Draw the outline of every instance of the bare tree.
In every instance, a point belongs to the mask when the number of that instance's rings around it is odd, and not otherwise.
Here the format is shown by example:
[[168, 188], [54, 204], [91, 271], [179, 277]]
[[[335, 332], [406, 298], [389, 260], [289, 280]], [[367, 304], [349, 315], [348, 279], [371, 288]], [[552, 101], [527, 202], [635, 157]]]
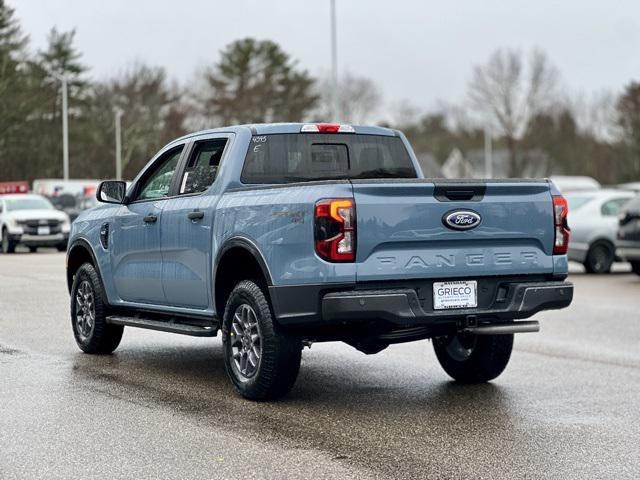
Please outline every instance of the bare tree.
[[622, 136], [622, 132], [618, 120], [618, 114], [617, 107], [618, 95], [612, 91], [603, 90], [588, 95], [583, 93], [574, 95], [570, 100], [566, 106], [572, 113], [576, 121], [581, 132], [589, 135], [598, 141], [612, 143], [620, 140]]
[[551, 64], [543, 52], [536, 50], [531, 53], [527, 63], [519, 52], [510, 50], [498, 50], [491, 55], [487, 63], [475, 67], [469, 87], [469, 96], [472, 106], [492, 129], [504, 137], [509, 152], [510, 176], [522, 175], [526, 159], [518, 154], [518, 142], [527, 129], [532, 118], [550, 108], [557, 98], [556, 91], [559, 77], [557, 69]]
[[[382, 95], [379, 88], [371, 78], [361, 76], [357, 76], [348, 72], [340, 77], [337, 87], [337, 92], [333, 92], [332, 80], [328, 77], [320, 81], [319, 85], [320, 99], [321, 97], [320, 107], [316, 113], [320, 117], [329, 121], [337, 121], [349, 123], [366, 123], [372, 121], [372, 117], [380, 106], [382, 102]], [[336, 104], [337, 110], [330, 119], [333, 95], [337, 95]]]

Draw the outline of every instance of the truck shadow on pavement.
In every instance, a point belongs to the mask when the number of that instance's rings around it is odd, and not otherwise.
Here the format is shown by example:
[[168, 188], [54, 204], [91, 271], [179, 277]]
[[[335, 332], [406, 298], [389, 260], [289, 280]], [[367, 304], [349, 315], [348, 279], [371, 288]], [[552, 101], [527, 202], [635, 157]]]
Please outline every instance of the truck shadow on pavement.
[[[231, 433], [240, 431], [266, 442], [272, 441], [291, 449], [315, 449], [368, 469], [392, 472], [401, 465], [404, 473], [420, 478], [425, 463], [424, 452], [451, 457], [453, 444], [460, 455], [489, 436], [506, 439], [502, 453], [514, 448], [513, 436], [517, 434], [517, 413], [510, 400], [509, 390], [494, 384], [462, 386], [431, 376], [433, 369], [399, 369], [398, 365], [370, 368], [367, 356], [361, 362], [343, 361], [344, 350], [316, 355], [304, 355], [300, 375], [292, 392], [279, 402], [263, 403], [244, 400], [235, 393], [225, 374], [220, 341], [208, 345], [191, 347], [124, 348], [115, 355], [100, 357], [77, 354], [72, 363], [72, 381], [77, 383], [80, 390], [89, 389], [120, 400], [153, 409], [166, 409]], [[393, 450], [387, 443], [393, 437]]]
[[171, 408], [181, 412], [229, 419], [234, 413], [243, 413], [243, 422], [247, 420], [246, 414], [255, 414], [254, 427], [261, 428], [264, 415], [282, 416], [281, 419], [294, 415], [298, 420], [309, 413], [316, 421], [324, 416], [327, 421], [334, 421], [342, 416], [351, 417], [354, 413], [375, 419], [375, 424], [403, 421], [407, 415], [431, 418], [429, 422], [468, 415], [469, 405], [492, 405], [481, 415], [509, 423], [511, 409], [508, 391], [495, 384], [461, 385], [433, 376], [435, 370], [426, 368], [427, 358], [422, 366], [410, 372], [397, 365], [371, 368], [369, 358], [362, 356], [361, 362], [344, 362], [339, 353], [304, 356], [298, 379], [291, 394], [276, 402], [261, 403], [241, 399], [226, 378], [219, 340], [209, 346], [143, 348], [143, 349], [123, 348], [114, 355], [101, 357], [79, 354], [73, 358], [73, 376], [91, 389], [109, 392], [110, 396], [118, 396], [125, 401], [148, 405], [150, 408]]

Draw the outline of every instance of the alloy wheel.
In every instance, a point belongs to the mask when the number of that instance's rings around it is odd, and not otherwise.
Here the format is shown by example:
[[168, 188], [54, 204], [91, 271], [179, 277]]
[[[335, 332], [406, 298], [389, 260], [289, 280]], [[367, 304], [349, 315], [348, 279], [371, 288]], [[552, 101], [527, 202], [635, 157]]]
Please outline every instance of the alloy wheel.
[[75, 315], [76, 328], [79, 336], [82, 341], [86, 341], [90, 336], [93, 330], [95, 323], [95, 301], [93, 289], [89, 281], [83, 280], [80, 284], [76, 292], [75, 300], [76, 304]]
[[262, 352], [262, 338], [256, 313], [250, 305], [243, 303], [235, 311], [232, 322], [230, 334], [231, 339], [230, 344], [234, 370], [242, 377], [247, 380], [253, 377], [259, 369]]
[[593, 271], [598, 272], [604, 272], [608, 266], [609, 258], [609, 250], [603, 245], [596, 245], [593, 249], [590, 256], [591, 263]]

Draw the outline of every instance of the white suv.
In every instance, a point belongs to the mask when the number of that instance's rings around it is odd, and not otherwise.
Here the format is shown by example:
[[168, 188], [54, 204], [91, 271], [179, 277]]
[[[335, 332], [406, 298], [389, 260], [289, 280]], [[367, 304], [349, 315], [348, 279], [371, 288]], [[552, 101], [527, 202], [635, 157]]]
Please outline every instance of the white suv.
[[66, 250], [70, 228], [70, 219], [66, 213], [56, 210], [49, 200], [39, 195], [29, 194], [10, 194], [8, 195], [0, 195], [0, 229], [2, 252], [7, 253], [13, 253], [18, 244], [26, 245], [31, 252], [36, 251], [38, 247], [55, 247], [60, 251]]

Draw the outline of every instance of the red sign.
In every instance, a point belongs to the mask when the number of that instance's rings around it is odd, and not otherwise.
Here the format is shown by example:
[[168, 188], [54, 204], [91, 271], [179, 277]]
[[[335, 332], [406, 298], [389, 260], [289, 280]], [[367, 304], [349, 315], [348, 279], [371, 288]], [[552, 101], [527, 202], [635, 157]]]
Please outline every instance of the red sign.
[[29, 189], [29, 184], [25, 181], [17, 181], [15, 182], [0, 182], [0, 194], [28, 193]]

